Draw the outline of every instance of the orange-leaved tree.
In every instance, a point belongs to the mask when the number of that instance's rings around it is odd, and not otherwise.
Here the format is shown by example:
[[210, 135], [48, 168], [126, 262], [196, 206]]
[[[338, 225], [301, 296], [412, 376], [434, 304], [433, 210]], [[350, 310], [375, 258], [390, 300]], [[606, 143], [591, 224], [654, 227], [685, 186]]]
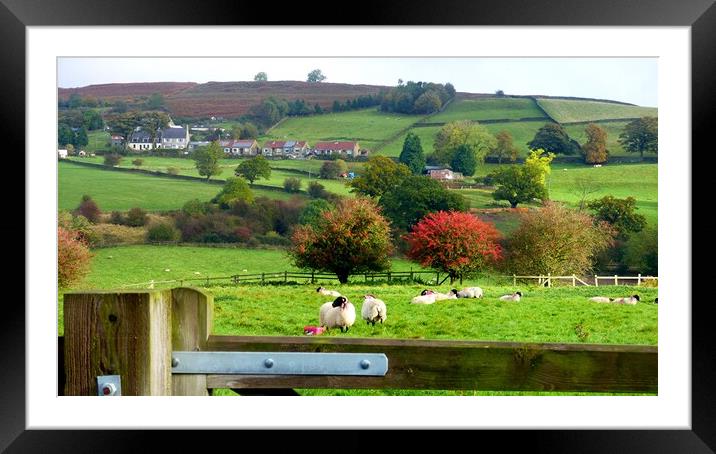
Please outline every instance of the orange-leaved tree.
[[89, 271], [90, 267], [91, 253], [87, 244], [80, 237], [78, 232], [58, 227], [58, 284], [60, 288], [66, 288], [82, 279]]
[[462, 284], [463, 277], [471, 273], [491, 267], [502, 258], [502, 249], [499, 243], [500, 235], [494, 225], [484, 221], [468, 213], [453, 211], [438, 211], [427, 215], [413, 227], [412, 232], [404, 237], [409, 245], [408, 256], [425, 267], [430, 267], [444, 271], [448, 273], [452, 282], [458, 278]]
[[292, 245], [288, 253], [297, 267], [335, 273], [341, 283], [347, 283], [349, 274], [385, 270], [390, 267], [389, 257], [393, 249], [391, 241], [389, 223], [380, 213], [380, 209], [374, 201], [363, 198], [345, 199], [339, 202], [335, 210], [326, 210], [311, 224], [298, 226], [292, 236]]

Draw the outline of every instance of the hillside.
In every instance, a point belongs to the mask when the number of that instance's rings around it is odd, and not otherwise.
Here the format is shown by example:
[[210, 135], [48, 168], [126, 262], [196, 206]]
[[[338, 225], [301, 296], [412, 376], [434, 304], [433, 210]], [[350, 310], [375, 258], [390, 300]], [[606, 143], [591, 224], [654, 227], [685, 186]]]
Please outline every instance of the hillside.
[[115, 101], [120, 99], [129, 102], [135, 102], [154, 93], [162, 93], [168, 109], [174, 117], [195, 118], [218, 117], [235, 118], [248, 113], [249, 108], [270, 97], [288, 100], [302, 99], [309, 105], [319, 104], [323, 109], [330, 109], [335, 100], [343, 101], [361, 96], [376, 94], [389, 87], [370, 85], [356, 85], [337, 83], [312, 83], [297, 81], [247, 81], [243, 82], [210, 82], [202, 84], [190, 83], [146, 83], [94, 85], [78, 88], [58, 88], [58, 95], [60, 100], [68, 99], [71, 94], [76, 93], [83, 97], [93, 97]]

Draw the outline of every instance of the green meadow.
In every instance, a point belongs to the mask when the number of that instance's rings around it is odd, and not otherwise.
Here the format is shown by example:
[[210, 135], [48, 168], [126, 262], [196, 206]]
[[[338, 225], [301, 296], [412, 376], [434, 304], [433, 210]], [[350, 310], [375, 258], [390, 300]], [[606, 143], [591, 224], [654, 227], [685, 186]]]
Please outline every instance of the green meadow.
[[635, 118], [646, 116], [658, 116], [658, 108], [626, 105], [613, 103], [590, 101], [538, 98], [537, 102], [556, 122], [563, 123], [602, 120], [606, 119]]
[[500, 119], [515, 119], [535, 117], [545, 117], [544, 113], [536, 104], [534, 100], [529, 98], [486, 98], [488, 99], [464, 100], [458, 100], [453, 102], [442, 112], [434, 116], [430, 117], [429, 122], [439, 122], [444, 123], [463, 120], [470, 120], [474, 121]]

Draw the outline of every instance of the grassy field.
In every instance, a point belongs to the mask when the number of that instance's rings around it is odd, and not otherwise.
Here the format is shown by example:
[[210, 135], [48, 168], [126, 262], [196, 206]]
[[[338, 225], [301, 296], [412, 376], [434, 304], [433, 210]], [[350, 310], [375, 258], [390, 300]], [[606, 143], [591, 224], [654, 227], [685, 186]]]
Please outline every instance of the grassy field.
[[93, 131], [88, 131], [88, 145], [82, 148], [87, 152], [95, 152], [98, 150], [104, 150], [109, 148], [107, 144], [109, 143], [111, 137], [109, 133], [105, 131], [101, 130], [97, 130]]
[[[639, 157], [638, 153], [630, 153], [625, 151], [618, 142], [619, 136], [628, 122], [624, 121], [625, 122], [609, 122], [595, 123], [607, 132], [607, 141], [606, 146], [611, 156], [623, 156], [632, 157], [636, 159]], [[577, 140], [581, 144], [585, 144], [587, 139], [585, 132], [586, 124], [581, 124], [577, 125], [566, 125], [564, 126], [570, 138]]]
[[589, 101], [572, 100], [552, 99], [541, 98], [536, 101], [551, 117], [560, 123], [601, 120], [605, 119], [636, 118], [644, 116], [658, 116], [658, 108], [648, 107], [632, 106], [619, 104]]
[[[149, 211], [158, 211], [180, 209], [186, 201], [194, 199], [208, 200], [215, 196], [222, 188], [218, 185], [208, 184], [197, 181], [187, 181], [155, 176], [96, 169], [59, 161], [58, 166], [58, 208], [63, 211], [76, 208], [84, 194], [91, 195], [102, 211], [127, 210], [133, 207], [140, 207]], [[257, 189], [253, 189], [254, 195], [280, 199], [290, 199], [291, 195], [283, 192]]]
[[357, 140], [362, 148], [372, 149], [375, 145], [401, 130], [420, 120], [421, 116], [381, 112], [374, 108], [356, 111], [336, 113], [307, 117], [296, 117], [286, 119], [264, 136], [258, 140], [261, 145], [266, 140], [283, 140], [288, 139], [307, 140], [312, 147], [317, 141], [338, 140]]
[[449, 122], [461, 120], [476, 120], [474, 121], [493, 119], [516, 119], [534, 117], [545, 117], [544, 113], [538, 107], [533, 99], [521, 98], [486, 98], [488, 99], [470, 100], [462, 100], [453, 102], [442, 112], [430, 118], [428, 122]]

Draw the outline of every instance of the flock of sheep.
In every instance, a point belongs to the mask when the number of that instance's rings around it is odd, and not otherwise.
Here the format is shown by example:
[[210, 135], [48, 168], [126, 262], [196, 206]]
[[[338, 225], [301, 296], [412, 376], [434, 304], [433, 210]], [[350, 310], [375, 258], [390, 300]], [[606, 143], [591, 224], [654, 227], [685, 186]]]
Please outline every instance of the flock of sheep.
[[[319, 326], [310, 325], [303, 328], [306, 335], [318, 335], [329, 329], [339, 328], [342, 332], [346, 332], [356, 322], [356, 308], [347, 298], [336, 291], [327, 289], [320, 286], [316, 291], [322, 295], [334, 297], [333, 301], [326, 302], [319, 308]], [[411, 300], [411, 304], [431, 304], [442, 300], [462, 298], [482, 298], [485, 292], [479, 287], [469, 287], [462, 290], [453, 289], [448, 293], [441, 293], [426, 289]], [[384, 323], [387, 318], [387, 307], [385, 302], [370, 294], [366, 294], [362, 303], [361, 314], [363, 320], [374, 326], [377, 322]], [[640, 296], [635, 294], [629, 297], [618, 298], [602, 297], [590, 297], [590, 301], [601, 303], [607, 303], [633, 305], [640, 301]], [[521, 291], [499, 297], [500, 301], [520, 301], [522, 297]], [[654, 302], [658, 304], [658, 298]]]

